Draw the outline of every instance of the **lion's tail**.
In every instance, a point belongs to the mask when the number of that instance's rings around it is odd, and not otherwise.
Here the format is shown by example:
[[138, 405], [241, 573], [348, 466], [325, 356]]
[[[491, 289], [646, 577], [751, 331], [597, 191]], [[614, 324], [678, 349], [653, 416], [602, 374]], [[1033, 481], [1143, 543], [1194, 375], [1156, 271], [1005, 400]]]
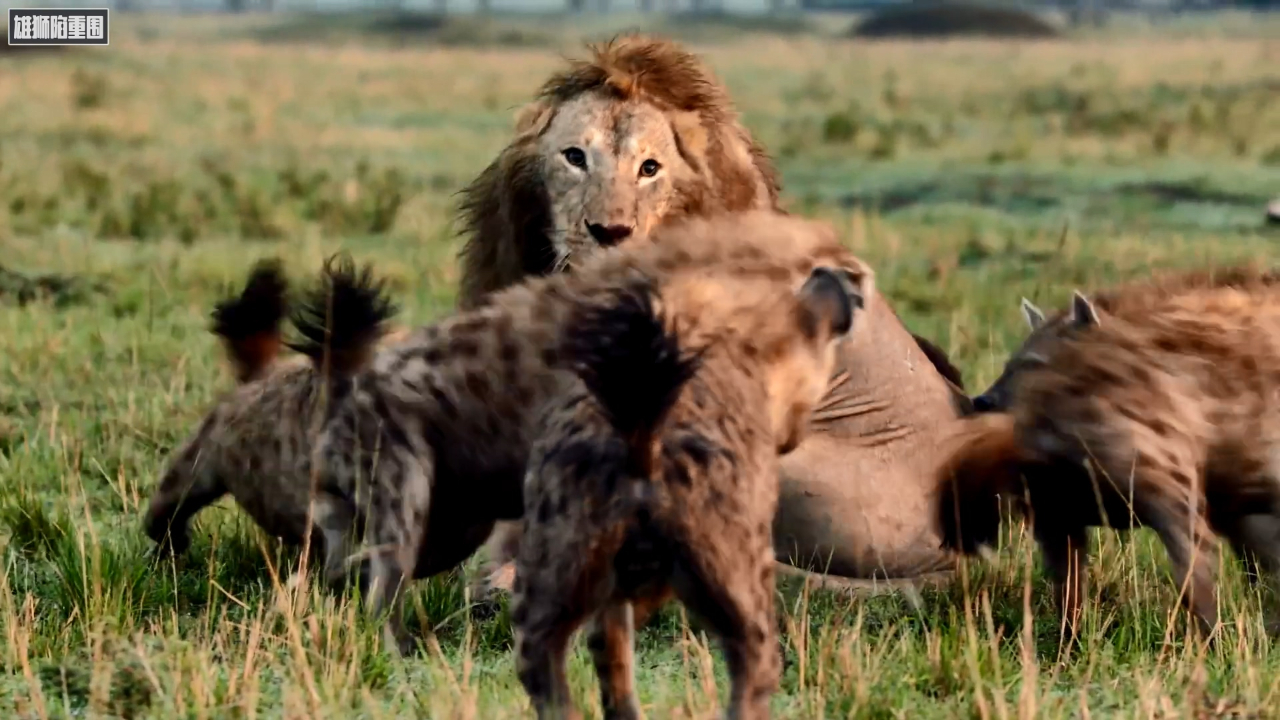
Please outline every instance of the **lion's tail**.
[[266, 259], [255, 265], [240, 294], [217, 303], [212, 313], [212, 332], [221, 338], [226, 348], [238, 382], [245, 383], [260, 377], [277, 356], [281, 343], [281, 324], [287, 312], [287, 298], [288, 284], [278, 259]]
[[994, 545], [998, 537], [1003, 507], [1021, 507], [1022, 490], [1021, 471], [1027, 457], [1017, 441], [1013, 416], [1007, 413], [992, 413], [968, 417], [958, 421], [960, 429], [951, 439], [955, 444], [939, 466], [936, 475], [937, 488], [936, 511], [945, 547], [973, 554], [982, 545]]
[[340, 254], [332, 256], [326, 261], [318, 283], [307, 292], [303, 300], [293, 314], [292, 321], [302, 340], [288, 345], [308, 357], [316, 369], [329, 379], [331, 387], [344, 384], [367, 364], [385, 330], [385, 323], [399, 310], [384, 293], [384, 280], [374, 278], [371, 267], [367, 265], [358, 272], [349, 256]]

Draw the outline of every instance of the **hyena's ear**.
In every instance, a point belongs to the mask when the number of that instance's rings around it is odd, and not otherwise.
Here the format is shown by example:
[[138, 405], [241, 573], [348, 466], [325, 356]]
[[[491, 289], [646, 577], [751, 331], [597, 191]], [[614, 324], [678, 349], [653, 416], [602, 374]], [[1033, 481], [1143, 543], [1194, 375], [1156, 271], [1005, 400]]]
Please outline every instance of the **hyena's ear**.
[[849, 333], [853, 326], [855, 313], [864, 307], [867, 283], [871, 281], [870, 274], [863, 275], [825, 267], [815, 267], [799, 292], [800, 304], [807, 319], [806, 326], [816, 335], [819, 330], [824, 330], [832, 337], [838, 337]]
[[1039, 326], [1043, 324], [1045, 317], [1042, 311], [1024, 296], [1021, 300], [1021, 311], [1025, 320], [1032, 331], [1036, 330]]
[[1096, 326], [1100, 324], [1099, 318], [1095, 309], [1091, 302], [1081, 293], [1077, 290], [1073, 291], [1072, 306], [1072, 321], [1075, 326], [1079, 327]]
[[516, 114], [514, 132], [518, 138], [535, 137], [542, 134], [547, 128], [555, 113], [555, 108], [545, 101], [540, 100], [525, 105]]

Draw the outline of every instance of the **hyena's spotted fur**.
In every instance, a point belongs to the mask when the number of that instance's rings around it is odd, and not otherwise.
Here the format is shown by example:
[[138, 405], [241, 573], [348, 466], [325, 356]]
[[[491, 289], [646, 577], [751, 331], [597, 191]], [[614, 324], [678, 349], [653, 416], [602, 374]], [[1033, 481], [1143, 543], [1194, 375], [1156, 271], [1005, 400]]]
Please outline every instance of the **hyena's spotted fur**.
[[[590, 620], [589, 646], [598, 675], [605, 718], [638, 718], [632, 671], [633, 631], [673, 593], [720, 636], [732, 679], [730, 718], [764, 718], [781, 669], [774, 613], [771, 527], [778, 495], [778, 458], [798, 446], [835, 363], [834, 342], [848, 334], [873, 278], [818, 268], [797, 292], [793, 283], [712, 277], [693, 286], [668, 285], [656, 299], [648, 287], [633, 287], [600, 309], [586, 309], [568, 332], [566, 354], [586, 383], [549, 403], [525, 478], [525, 527], [517, 557], [513, 604], [518, 673], [540, 718], [579, 717], [570, 700], [565, 673], [569, 642], [580, 625]], [[717, 301], [733, 305], [734, 313], [717, 312]], [[701, 297], [692, 302], [681, 296], [692, 291]]]
[[[228, 493], [264, 530], [289, 545], [302, 545], [309, 534], [311, 551], [324, 551], [328, 568], [335, 573], [341, 571], [347, 551], [340, 536], [354, 517], [350, 499], [312, 486], [310, 468], [312, 442], [323, 416], [325, 367], [304, 362], [276, 362], [277, 349], [282, 345], [280, 325], [287, 311], [287, 282], [275, 260], [256, 265], [240, 296], [220, 302], [214, 312], [214, 332], [225, 342], [240, 385], [226, 395], [205, 417], [194, 434], [176, 451], [150, 500], [143, 524], [147, 534], [165, 551], [183, 552], [189, 544], [189, 524], [196, 513]], [[325, 276], [329, 281], [312, 290], [303, 307], [332, 308], [330, 357], [317, 356], [317, 363], [363, 361], [344, 354], [344, 348], [364, 348], [371, 339], [379, 337], [384, 323], [396, 312], [366, 268], [358, 274], [348, 258], [332, 258]]]
[[[333, 409], [316, 445], [315, 465], [322, 487], [353, 497], [364, 529], [368, 610], [378, 612], [391, 601], [392, 617], [385, 629], [394, 634], [399, 629], [394, 598], [403, 581], [452, 568], [470, 556], [486, 538], [497, 520], [517, 520], [523, 515], [522, 480], [541, 405], [580, 381], [561, 364], [561, 337], [570, 317], [581, 307], [603, 301], [619, 287], [634, 282], [650, 282], [661, 288], [723, 276], [757, 278], [799, 286], [815, 265], [862, 270], [862, 264], [841, 246], [829, 227], [764, 211], [688, 222], [665, 230], [662, 242], [626, 245], [600, 252], [575, 273], [536, 278], [494, 294], [484, 305], [409, 333], [402, 341], [379, 352], [367, 369], [348, 375], [333, 373]], [[315, 327], [298, 328], [318, 345], [324, 333]], [[693, 290], [684, 301], [692, 305], [705, 300]], [[737, 321], [726, 314], [721, 321], [727, 328]]]
[[1274, 575], [1280, 568], [1280, 284], [1272, 274], [1237, 268], [1212, 279], [1203, 274], [1170, 279], [1108, 299], [1109, 312], [1088, 311], [1095, 320], [1085, 332], [1066, 333], [1038, 347], [1037, 360], [1012, 376], [1007, 411], [968, 418], [958, 449], [940, 469], [938, 513], [947, 545], [969, 552], [994, 541], [999, 520], [995, 497], [1016, 498], [1033, 516], [1035, 534], [1055, 580], [1064, 617], [1073, 626], [1084, 589], [1083, 574], [1087, 560], [1087, 526], [1150, 527], [1161, 537], [1173, 564], [1175, 578], [1205, 632], [1217, 624], [1215, 535], [1226, 538], [1241, 557]]

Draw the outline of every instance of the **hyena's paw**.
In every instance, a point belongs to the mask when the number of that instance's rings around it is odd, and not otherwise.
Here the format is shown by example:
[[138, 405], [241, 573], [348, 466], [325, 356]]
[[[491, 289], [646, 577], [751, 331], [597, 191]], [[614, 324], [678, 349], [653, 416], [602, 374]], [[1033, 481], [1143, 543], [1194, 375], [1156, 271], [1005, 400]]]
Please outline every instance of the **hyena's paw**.
[[473, 581], [470, 588], [472, 600], [471, 616], [477, 620], [486, 620], [497, 616], [501, 611], [503, 599], [509, 597], [514, 584], [515, 568], [513, 561], [496, 566], [490, 564], [485, 566], [479, 574], [478, 578]]
[[190, 547], [190, 537], [185, 533], [165, 533], [153, 544], [149, 554], [150, 559], [154, 562], [163, 562], [180, 561]]

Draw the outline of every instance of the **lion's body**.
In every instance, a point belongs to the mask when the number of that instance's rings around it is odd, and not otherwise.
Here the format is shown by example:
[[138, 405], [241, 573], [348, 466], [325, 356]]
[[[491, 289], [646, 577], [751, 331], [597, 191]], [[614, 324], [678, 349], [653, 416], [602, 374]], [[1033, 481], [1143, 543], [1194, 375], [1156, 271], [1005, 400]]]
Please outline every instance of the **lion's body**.
[[814, 414], [811, 434], [798, 449], [781, 460], [781, 487], [774, 537], [778, 559], [798, 568], [830, 574], [836, 585], [860, 585], [853, 581], [872, 580], [878, 588], [885, 580], [946, 581], [958, 559], [941, 545], [929, 508], [934, 469], [942, 454], [935, 440], [960, 418], [967, 399], [940, 374], [910, 332], [903, 326], [884, 296], [876, 292], [866, 299], [866, 309], [858, 332], [838, 350], [836, 379]]

